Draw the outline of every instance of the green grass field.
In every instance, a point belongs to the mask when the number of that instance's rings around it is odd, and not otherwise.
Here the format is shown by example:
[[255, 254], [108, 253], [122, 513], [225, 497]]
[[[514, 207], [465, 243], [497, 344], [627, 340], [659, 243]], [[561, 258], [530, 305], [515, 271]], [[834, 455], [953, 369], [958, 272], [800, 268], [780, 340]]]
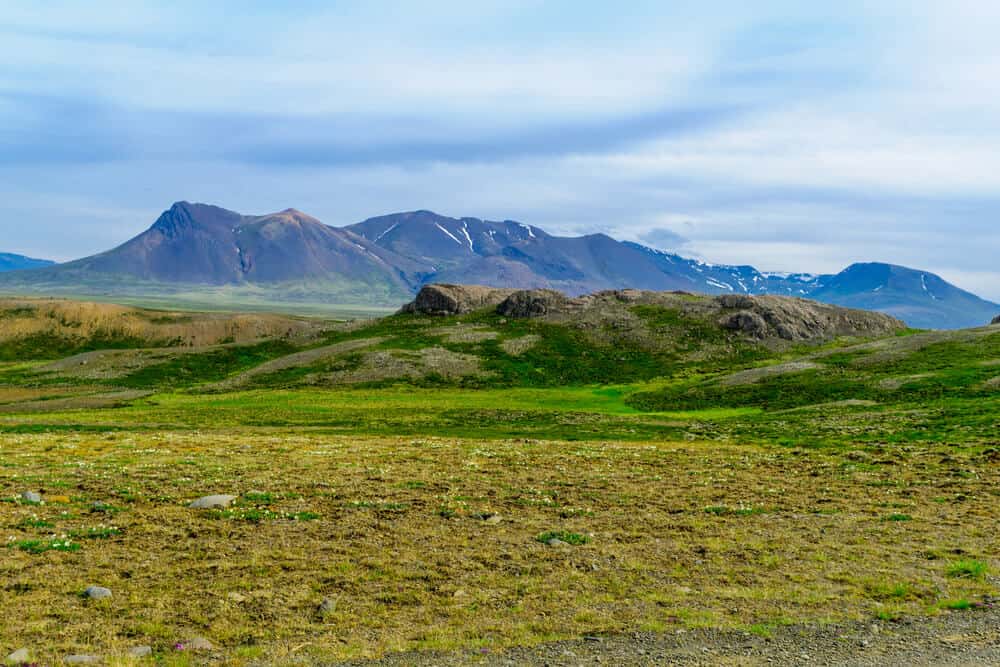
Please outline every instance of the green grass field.
[[[537, 321], [504, 321], [484, 312], [450, 320], [403, 316], [370, 323], [322, 326], [308, 337], [162, 350], [120, 349], [55, 362], [44, 348], [0, 364], [0, 581], [0, 647], [30, 646], [44, 663], [70, 652], [120, 656], [132, 645], [150, 644], [162, 665], [320, 662], [405, 650], [498, 648], [594, 634], [709, 626], [763, 633], [778, 625], [974, 612], [979, 599], [997, 592], [1000, 545], [994, 519], [1000, 488], [1000, 329], [905, 334], [876, 341], [838, 340], [812, 346], [765, 347], [664, 311], [635, 312], [640, 329], [585, 331]], [[235, 506], [223, 511], [188, 510], [189, 501], [212, 492], [237, 495]], [[173, 648], [194, 636], [208, 637], [217, 649], [201, 656]], [[93, 583], [113, 589], [112, 599], [87, 602], [79, 593]], [[41, 491], [43, 504], [25, 503], [21, 492]], [[569, 544], [546, 545], [552, 535]]]

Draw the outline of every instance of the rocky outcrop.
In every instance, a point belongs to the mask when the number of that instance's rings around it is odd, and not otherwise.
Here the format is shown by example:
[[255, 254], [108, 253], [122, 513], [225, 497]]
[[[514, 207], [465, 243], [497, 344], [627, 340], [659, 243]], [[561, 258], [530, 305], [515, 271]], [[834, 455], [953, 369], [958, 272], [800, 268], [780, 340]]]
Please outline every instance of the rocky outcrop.
[[488, 307], [495, 307], [516, 291], [512, 289], [500, 289], [482, 286], [470, 285], [431, 284], [423, 287], [413, 301], [403, 306], [400, 312], [440, 316], [457, 315]]
[[569, 299], [563, 293], [553, 290], [537, 289], [517, 291], [510, 295], [497, 306], [497, 313], [503, 316], [513, 318], [527, 318], [543, 316], [564, 306], [568, 303]]
[[403, 312], [437, 315], [456, 315], [493, 307], [498, 315], [509, 318], [539, 318], [555, 323], [571, 323], [574, 327], [594, 332], [609, 328], [620, 332], [630, 330], [638, 332], [645, 326], [636, 314], [636, 308], [652, 306], [676, 312], [680, 317], [717, 323], [721, 327], [764, 342], [822, 342], [841, 336], [876, 337], [888, 335], [906, 328], [903, 322], [885, 314], [835, 306], [799, 298], [776, 296], [725, 295], [710, 297], [678, 292], [659, 292], [627, 289], [603, 291], [571, 298], [558, 291], [546, 289], [514, 290], [462, 285], [434, 284], [424, 287], [413, 302], [403, 308]]
[[719, 323], [723, 328], [740, 331], [759, 339], [776, 337], [788, 341], [811, 341], [829, 339], [839, 336], [882, 336], [904, 329], [906, 325], [901, 321], [885, 314], [839, 307], [799, 298], [767, 296], [724, 295], [713, 299], [723, 311]]
[[1000, 325], [1000, 315], [999, 315], [993, 319], [991, 323], [993, 325]]
[[741, 310], [721, 319], [720, 324], [723, 328], [743, 332], [757, 338], [763, 338], [766, 336], [768, 329], [767, 323], [762, 316], [757, 313], [750, 310]]

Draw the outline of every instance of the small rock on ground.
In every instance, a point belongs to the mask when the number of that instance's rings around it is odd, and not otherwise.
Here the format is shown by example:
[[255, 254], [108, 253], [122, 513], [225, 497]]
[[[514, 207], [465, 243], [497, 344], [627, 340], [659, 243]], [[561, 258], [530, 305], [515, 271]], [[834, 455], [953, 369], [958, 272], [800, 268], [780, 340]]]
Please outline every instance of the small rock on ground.
[[213, 650], [214, 646], [210, 641], [203, 637], [195, 637], [186, 642], [183, 642], [185, 648], [188, 650], [201, 651], [199, 650], [208, 651]]
[[320, 604], [317, 609], [320, 614], [325, 614], [333, 612], [336, 608], [337, 604], [336, 600], [332, 598], [325, 598]]
[[22, 499], [28, 502], [35, 503], [39, 503], [43, 500], [39, 493], [32, 491], [24, 491], [21, 495]]
[[560, 547], [569, 546], [568, 543], [557, 538], [552, 538], [545, 543], [551, 547]]
[[233, 495], [220, 494], [201, 497], [190, 503], [188, 507], [194, 509], [223, 509], [228, 507], [237, 497]]
[[94, 655], [89, 655], [80, 654], [76, 655], [71, 655], [64, 658], [64, 663], [69, 664], [97, 664], [101, 662], [101, 657]]
[[136, 646], [129, 649], [128, 652], [129, 656], [136, 658], [147, 657], [152, 654], [152, 648], [146, 644], [142, 646]]
[[88, 599], [98, 600], [113, 596], [111, 590], [107, 588], [99, 586], [89, 586], [83, 593]]
[[30, 662], [30, 651], [26, 648], [21, 648], [8, 655], [5, 661], [8, 664], [18, 664]]

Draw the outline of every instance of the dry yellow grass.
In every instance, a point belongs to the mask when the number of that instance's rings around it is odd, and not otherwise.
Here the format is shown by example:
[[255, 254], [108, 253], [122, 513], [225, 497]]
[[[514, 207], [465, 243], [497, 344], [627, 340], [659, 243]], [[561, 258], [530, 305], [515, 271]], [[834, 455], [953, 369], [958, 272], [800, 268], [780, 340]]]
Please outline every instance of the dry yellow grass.
[[31, 298], [0, 298], [0, 342], [42, 334], [70, 338], [88, 338], [98, 336], [109, 338], [134, 338], [152, 342], [197, 346], [215, 345], [224, 342], [244, 343], [265, 338], [285, 337], [289, 338], [306, 337], [330, 325], [317, 320], [262, 313], [246, 314], [154, 311], [109, 304], [57, 299]]
[[[185, 664], [190, 657], [169, 647], [195, 634], [210, 638], [220, 650], [201, 659], [237, 666], [259, 660], [282, 664], [297, 656], [319, 661], [407, 649], [509, 646], [592, 633], [705, 625], [744, 627], [800, 621], [928, 613], [940, 602], [991, 592], [1000, 544], [994, 520], [1000, 474], [988, 455], [941, 446], [845, 452], [693, 443], [595, 443], [339, 437], [247, 431], [0, 435], [0, 522], [10, 545], [113, 526], [121, 532], [102, 539], [72, 538], [79, 551], [31, 553], [13, 545], [1, 550], [0, 647], [31, 646], [44, 663], [74, 651], [116, 655], [133, 645], [151, 643], [169, 664]], [[209, 493], [242, 494], [241, 506], [229, 515], [186, 509], [186, 502]], [[42, 488], [47, 496], [69, 495], [71, 503], [30, 506], [13, 500], [22, 490]], [[550, 547], [535, 539], [545, 531], [565, 531], [588, 540], [579, 546]], [[979, 560], [989, 569], [983, 578], [949, 576], [949, 568], [960, 560]], [[88, 603], [78, 593], [93, 583], [113, 589], [111, 600]], [[316, 607], [328, 597], [334, 610], [320, 616]], [[92, 512], [95, 500], [111, 504], [110, 512]], [[499, 513], [499, 524], [482, 520]]]

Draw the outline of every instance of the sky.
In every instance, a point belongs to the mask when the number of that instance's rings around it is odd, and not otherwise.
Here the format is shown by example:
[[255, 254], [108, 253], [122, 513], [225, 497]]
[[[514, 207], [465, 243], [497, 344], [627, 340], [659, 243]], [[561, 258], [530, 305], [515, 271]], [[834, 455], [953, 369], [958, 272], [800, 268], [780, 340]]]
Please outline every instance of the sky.
[[337, 227], [389, 212], [426, 208], [450, 216], [514, 219], [566, 236], [602, 232], [717, 263], [752, 264], [764, 270], [835, 272], [856, 261], [886, 261], [928, 270], [990, 299], [1000, 296], [1000, 2], [924, 0], [820, 3], [770, 1], [630, 2], [549, 1], [199, 2], [23, 2], [0, 2], [0, 250], [65, 261], [110, 248], [144, 230], [175, 200], [200, 201], [255, 215], [295, 207]]

